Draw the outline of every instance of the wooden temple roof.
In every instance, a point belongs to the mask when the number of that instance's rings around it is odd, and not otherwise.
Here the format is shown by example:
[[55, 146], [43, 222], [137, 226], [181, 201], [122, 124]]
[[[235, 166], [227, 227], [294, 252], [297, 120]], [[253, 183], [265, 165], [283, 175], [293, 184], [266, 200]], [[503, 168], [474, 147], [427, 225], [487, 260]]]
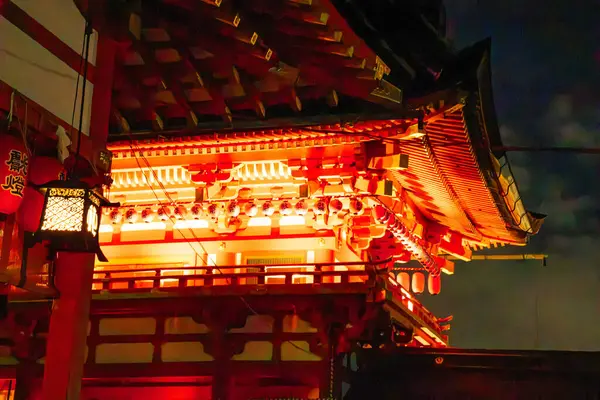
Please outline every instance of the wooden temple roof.
[[376, 110], [400, 108], [402, 97], [401, 89], [385, 80], [391, 69], [353, 30], [330, 1], [268, 0], [246, 2], [220, 1], [158, 0], [143, 3], [139, 8], [116, 10], [117, 18], [130, 20], [126, 37], [122, 39], [114, 74], [112, 131], [180, 129], [205, 125], [220, 129], [234, 128], [237, 122], [260, 121], [291, 116], [298, 117], [320, 115], [338, 109], [344, 112], [372, 112]]
[[[219, 147], [236, 145], [238, 149], [283, 148], [288, 141], [308, 141], [315, 146], [347, 140], [395, 140], [424, 118], [424, 138], [399, 141], [402, 151], [410, 156], [408, 169], [388, 172], [389, 178], [401, 184], [424, 217], [445, 226], [476, 242], [524, 244], [528, 235], [538, 231], [541, 220], [525, 210], [502, 152], [496, 150], [501, 144], [491, 91], [488, 40], [457, 53], [445, 41], [443, 10], [439, 1], [378, 4], [360, 0], [265, 0], [246, 2], [211, 0], [155, 0], [134, 8], [113, 10], [107, 14], [128, 23], [115, 68], [110, 146], [117, 160], [131, 150], [128, 143], [134, 138], [137, 148], [149, 152], [161, 150], [171, 155], [194, 154], [193, 146], [201, 146], [203, 152], [218, 151]], [[408, 32], [419, 33], [408, 39]]]

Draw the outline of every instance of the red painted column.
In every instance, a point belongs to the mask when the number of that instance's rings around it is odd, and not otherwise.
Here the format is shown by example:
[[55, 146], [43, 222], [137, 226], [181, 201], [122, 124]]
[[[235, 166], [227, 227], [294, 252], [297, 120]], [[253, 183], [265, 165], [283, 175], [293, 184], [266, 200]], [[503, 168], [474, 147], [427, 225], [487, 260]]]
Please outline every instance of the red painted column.
[[59, 299], [55, 300], [50, 323], [45, 362], [43, 392], [45, 400], [79, 399], [86, 345], [95, 255], [83, 253], [62, 253], [57, 254], [55, 284], [60, 293]]
[[[61, 295], [55, 302], [51, 318], [44, 371], [43, 400], [79, 400], [85, 357], [95, 255], [82, 253], [59, 253], [56, 263], [55, 283]], [[100, 36], [98, 40], [93, 93], [89, 140], [82, 141], [81, 154], [95, 164], [98, 152], [106, 148], [112, 97], [113, 73], [115, 64], [116, 43], [107, 37]]]

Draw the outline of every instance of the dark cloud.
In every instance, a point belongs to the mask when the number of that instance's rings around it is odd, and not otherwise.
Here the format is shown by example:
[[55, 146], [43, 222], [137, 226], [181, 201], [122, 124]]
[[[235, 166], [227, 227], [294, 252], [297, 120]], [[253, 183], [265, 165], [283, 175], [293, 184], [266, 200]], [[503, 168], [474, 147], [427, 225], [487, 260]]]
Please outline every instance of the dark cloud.
[[[445, 279], [441, 297], [423, 299], [437, 312], [454, 314], [453, 344], [464, 347], [600, 350], [600, 156], [562, 153], [510, 153], [510, 160], [524, 200], [529, 209], [549, 215], [540, 235], [532, 238], [530, 247], [505, 250], [513, 253], [528, 252], [543, 252], [550, 255], [547, 268], [538, 262], [476, 262], [458, 265], [456, 275]], [[492, 55], [494, 90], [503, 139], [507, 145], [536, 146], [600, 147], [600, 46], [599, 1], [574, 2], [563, 0], [547, 3], [531, 0], [478, 1], [474, 0], [447, 0], [450, 32], [458, 48], [490, 35], [494, 41]]]

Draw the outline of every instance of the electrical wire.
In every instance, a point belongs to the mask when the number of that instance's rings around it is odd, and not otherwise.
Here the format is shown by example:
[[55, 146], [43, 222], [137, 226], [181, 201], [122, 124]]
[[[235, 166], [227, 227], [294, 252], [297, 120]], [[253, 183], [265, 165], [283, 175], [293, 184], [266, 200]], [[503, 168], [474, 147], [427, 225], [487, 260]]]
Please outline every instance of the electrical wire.
[[74, 101], [73, 106], [72, 113], [72, 117], [70, 127], [70, 133], [71, 139], [73, 136], [74, 122], [76, 110], [77, 101], [79, 94], [79, 84], [81, 76], [81, 72], [83, 68], [84, 57], [86, 41], [87, 29], [87, 24], [85, 24], [84, 29], [84, 33], [82, 43], [82, 48], [80, 54], [80, 60], [78, 72], [76, 81]]
[[[89, 63], [89, 51], [92, 28], [89, 20], [87, 17], [86, 20], [84, 38], [84, 44], [85, 50], [79, 63], [83, 63], [82, 90], [78, 128], [78, 136], [75, 157], [75, 161], [70, 172], [72, 176], [78, 163], [81, 146], [84, 113], [85, 109], [85, 103], [87, 79]], [[78, 78], [79, 80], [79, 73]]]
[[[27, 141], [28, 125], [28, 108], [29, 110], [27, 99], [23, 98], [17, 91], [13, 91], [11, 95], [11, 110], [9, 113], [9, 121], [13, 116], [17, 121], [24, 145], [28, 154], [31, 156], [32, 152]], [[24, 125], [21, 121], [18, 115], [18, 110], [17, 97], [23, 99], [24, 107]], [[14, 109], [14, 115], [13, 112], [13, 107]]]

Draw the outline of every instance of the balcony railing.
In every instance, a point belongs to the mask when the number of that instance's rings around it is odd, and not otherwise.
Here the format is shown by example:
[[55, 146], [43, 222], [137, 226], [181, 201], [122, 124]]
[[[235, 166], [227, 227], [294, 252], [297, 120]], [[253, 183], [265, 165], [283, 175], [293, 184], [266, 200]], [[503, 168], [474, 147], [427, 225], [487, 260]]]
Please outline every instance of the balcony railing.
[[213, 287], [218, 286], [281, 285], [305, 285], [366, 283], [374, 279], [376, 267], [384, 263], [349, 262], [345, 263], [282, 264], [274, 265], [234, 265], [213, 267], [209, 266], [182, 266], [165, 265], [141, 266], [122, 268], [113, 265], [110, 270], [101, 270], [97, 268], [94, 274], [93, 287], [94, 291], [131, 291], [166, 290], [173, 288]]
[[424, 307], [407, 291], [380, 269], [388, 260], [377, 262], [318, 263], [306, 264], [254, 265], [233, 265], [213, 267], [209, 266], [186, 266], [182, 264], [169, 264], [113, 266], [105, 270], [96, 269], [94, 274], [93, 289], [95, 293], [132, 293], [206, 291], [211, 294], [239, 294], [241, 289], [255, 290], [277, 288], [284, 293], [310, 292], [319, 293], [323, 290], [329, 293], [337, 291], [343, 292], [364, 292], [375, 285], [379, 277], [379, 282], [387, 280], [384, 285], [386, 292], [391, 294], [393, 299], [414, 317], [415, 321], [422, 323], [443, 340], [442, 329], [435, 316]]

